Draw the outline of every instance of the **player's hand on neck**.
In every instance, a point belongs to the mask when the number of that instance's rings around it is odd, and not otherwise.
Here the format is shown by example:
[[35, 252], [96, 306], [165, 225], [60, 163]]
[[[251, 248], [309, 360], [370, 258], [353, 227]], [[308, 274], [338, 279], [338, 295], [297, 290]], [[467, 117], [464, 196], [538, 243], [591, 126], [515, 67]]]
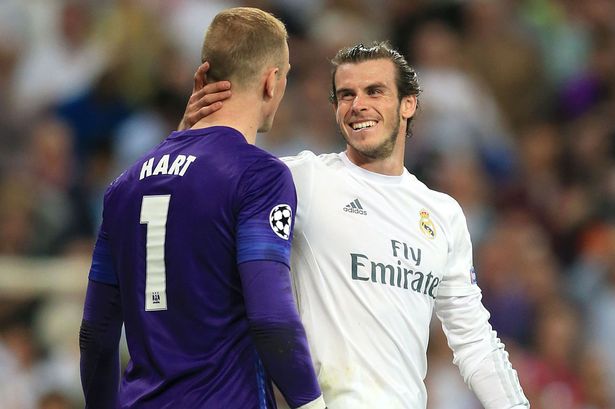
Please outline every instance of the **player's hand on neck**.
[[[269, 67], [262, 72], [259, 82], [254, 86], [236, 87], [231, 94], [231, 81], [207, 82], [207, 72], [210, 66], [206, 61], [196, 70], [192, 93], [188, 102], [178, 130], [196, 129], [214, 126], [229, 126], [241, 132], [249, 143], [254, 144], [257, 132], [266, 132], [271, 125], [267, 119], [270, 115], [272, 100], [284, 94], [284, 88], [278, 84], [279, 69], [275, 67]], [[272, 111], [277, 110], [277, 103]]]
[[220, 81], [208, 83], [207, 72], [210, 66], [208, 62], [203, 62], [198, 68], [194, 75], [193, 89], [190, 97], [187, 103], [185, 111], [181, 121], [178, 126], [177, 130], [182, 131], [191, 128], [201, 119], [220, 109], [223, 105], [223, 101], [228, 99], [232, 94], [230, 81]]

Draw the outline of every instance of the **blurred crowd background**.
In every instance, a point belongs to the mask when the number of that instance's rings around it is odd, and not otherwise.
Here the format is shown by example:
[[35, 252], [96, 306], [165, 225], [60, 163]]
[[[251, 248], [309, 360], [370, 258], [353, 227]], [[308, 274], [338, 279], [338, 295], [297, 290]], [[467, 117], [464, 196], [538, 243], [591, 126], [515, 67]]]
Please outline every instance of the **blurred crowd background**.
[[[88, 263], [101, 214], [102, 196], [107, 184], [126, 166], [177, 127], [191, 90], [193, 73], [200, 61], [200, 46], [206, 27], [219, 10], [236, 5], [258, 6], [283, 18], [289, 30], [292, 68], [287, 92], [271, 133], [259, 137], [258, 145], [278, 155], [294, 154], [306, 148], [320, 153], [344, 150], [327, 97], [330, 85], [329, 60], [343, 45], [389, 39], [417, 70], [423, 91], [406, 156], [406, 167], [433, 189], [447, 192], [459, 201], [467, 216], [484, 303], [492, 313], [491, 322], [507, 346], [533, 409], [615, 409], [615, 2], [611, 0], [257, 0], [240, 2], [209, 0], [1, 0], [0, 7], [0, 284], [0, 409], [65, 409], [81, 407], [77, 341]], [[429, 350], [429, 409], [474, 409], [481, 408], [451, 363], [452, 356], [436, 320]], [[76, 291], [64, 293], [58, 279], [67, 275]], [[10, 282], [25, 279], [27, 284], [16, 291]]]

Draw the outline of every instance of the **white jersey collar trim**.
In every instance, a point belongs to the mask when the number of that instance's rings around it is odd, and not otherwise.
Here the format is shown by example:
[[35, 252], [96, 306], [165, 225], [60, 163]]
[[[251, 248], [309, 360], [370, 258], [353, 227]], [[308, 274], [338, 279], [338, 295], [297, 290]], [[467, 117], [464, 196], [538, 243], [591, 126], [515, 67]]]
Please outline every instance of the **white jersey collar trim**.
[[405, 167], [404, 167], [401, 175], [397, 176], [386, 175], [374, 172], [372, 172], [354, 164], [347, 156], [345, 152], [338, 153], [338, 155], [348, 170], [353, 173], [361, 177], [378, 183], [395, 184], [399, 184], [411, 177], [410, 173], [409, 173]]

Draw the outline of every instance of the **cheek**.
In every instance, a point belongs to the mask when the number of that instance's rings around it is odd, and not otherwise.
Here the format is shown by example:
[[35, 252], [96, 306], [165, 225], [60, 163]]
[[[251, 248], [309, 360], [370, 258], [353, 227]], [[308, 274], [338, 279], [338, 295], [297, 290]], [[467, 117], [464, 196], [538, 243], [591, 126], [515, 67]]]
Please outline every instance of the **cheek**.
[[335, 117], [337, 124], [342, 124], [343, 122], [343, 115], [341, 111], [341, 109], [338, 105], [338, 107], [335, 111]]
[[342, 103], [343, 104], [339, 104], [335, 110], [335, 114], [337, 124], [343, 124], [344, 123], [344, 119], [348, 112], [348, 108]]

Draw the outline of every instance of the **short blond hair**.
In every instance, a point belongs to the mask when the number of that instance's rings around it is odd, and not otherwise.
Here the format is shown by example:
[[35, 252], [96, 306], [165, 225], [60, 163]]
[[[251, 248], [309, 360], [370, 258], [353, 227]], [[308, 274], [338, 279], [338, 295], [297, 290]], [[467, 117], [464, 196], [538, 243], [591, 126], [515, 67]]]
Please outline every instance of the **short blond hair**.
[[260, 9], [247, 7], [238, 7], [224, 10], [215, 16], [206, 33], [202, 47], [201, 58], [202, 62], [208, 61], [211, 65], [207, 75], [210, 81], [228, 80], [233, 82], [233, 87], [242, 87], [253, 82], [268, 63], [278, 67], [283, 63], [284, 48], [287, 43], [288, 35], [284, 24], [273, 15]]

